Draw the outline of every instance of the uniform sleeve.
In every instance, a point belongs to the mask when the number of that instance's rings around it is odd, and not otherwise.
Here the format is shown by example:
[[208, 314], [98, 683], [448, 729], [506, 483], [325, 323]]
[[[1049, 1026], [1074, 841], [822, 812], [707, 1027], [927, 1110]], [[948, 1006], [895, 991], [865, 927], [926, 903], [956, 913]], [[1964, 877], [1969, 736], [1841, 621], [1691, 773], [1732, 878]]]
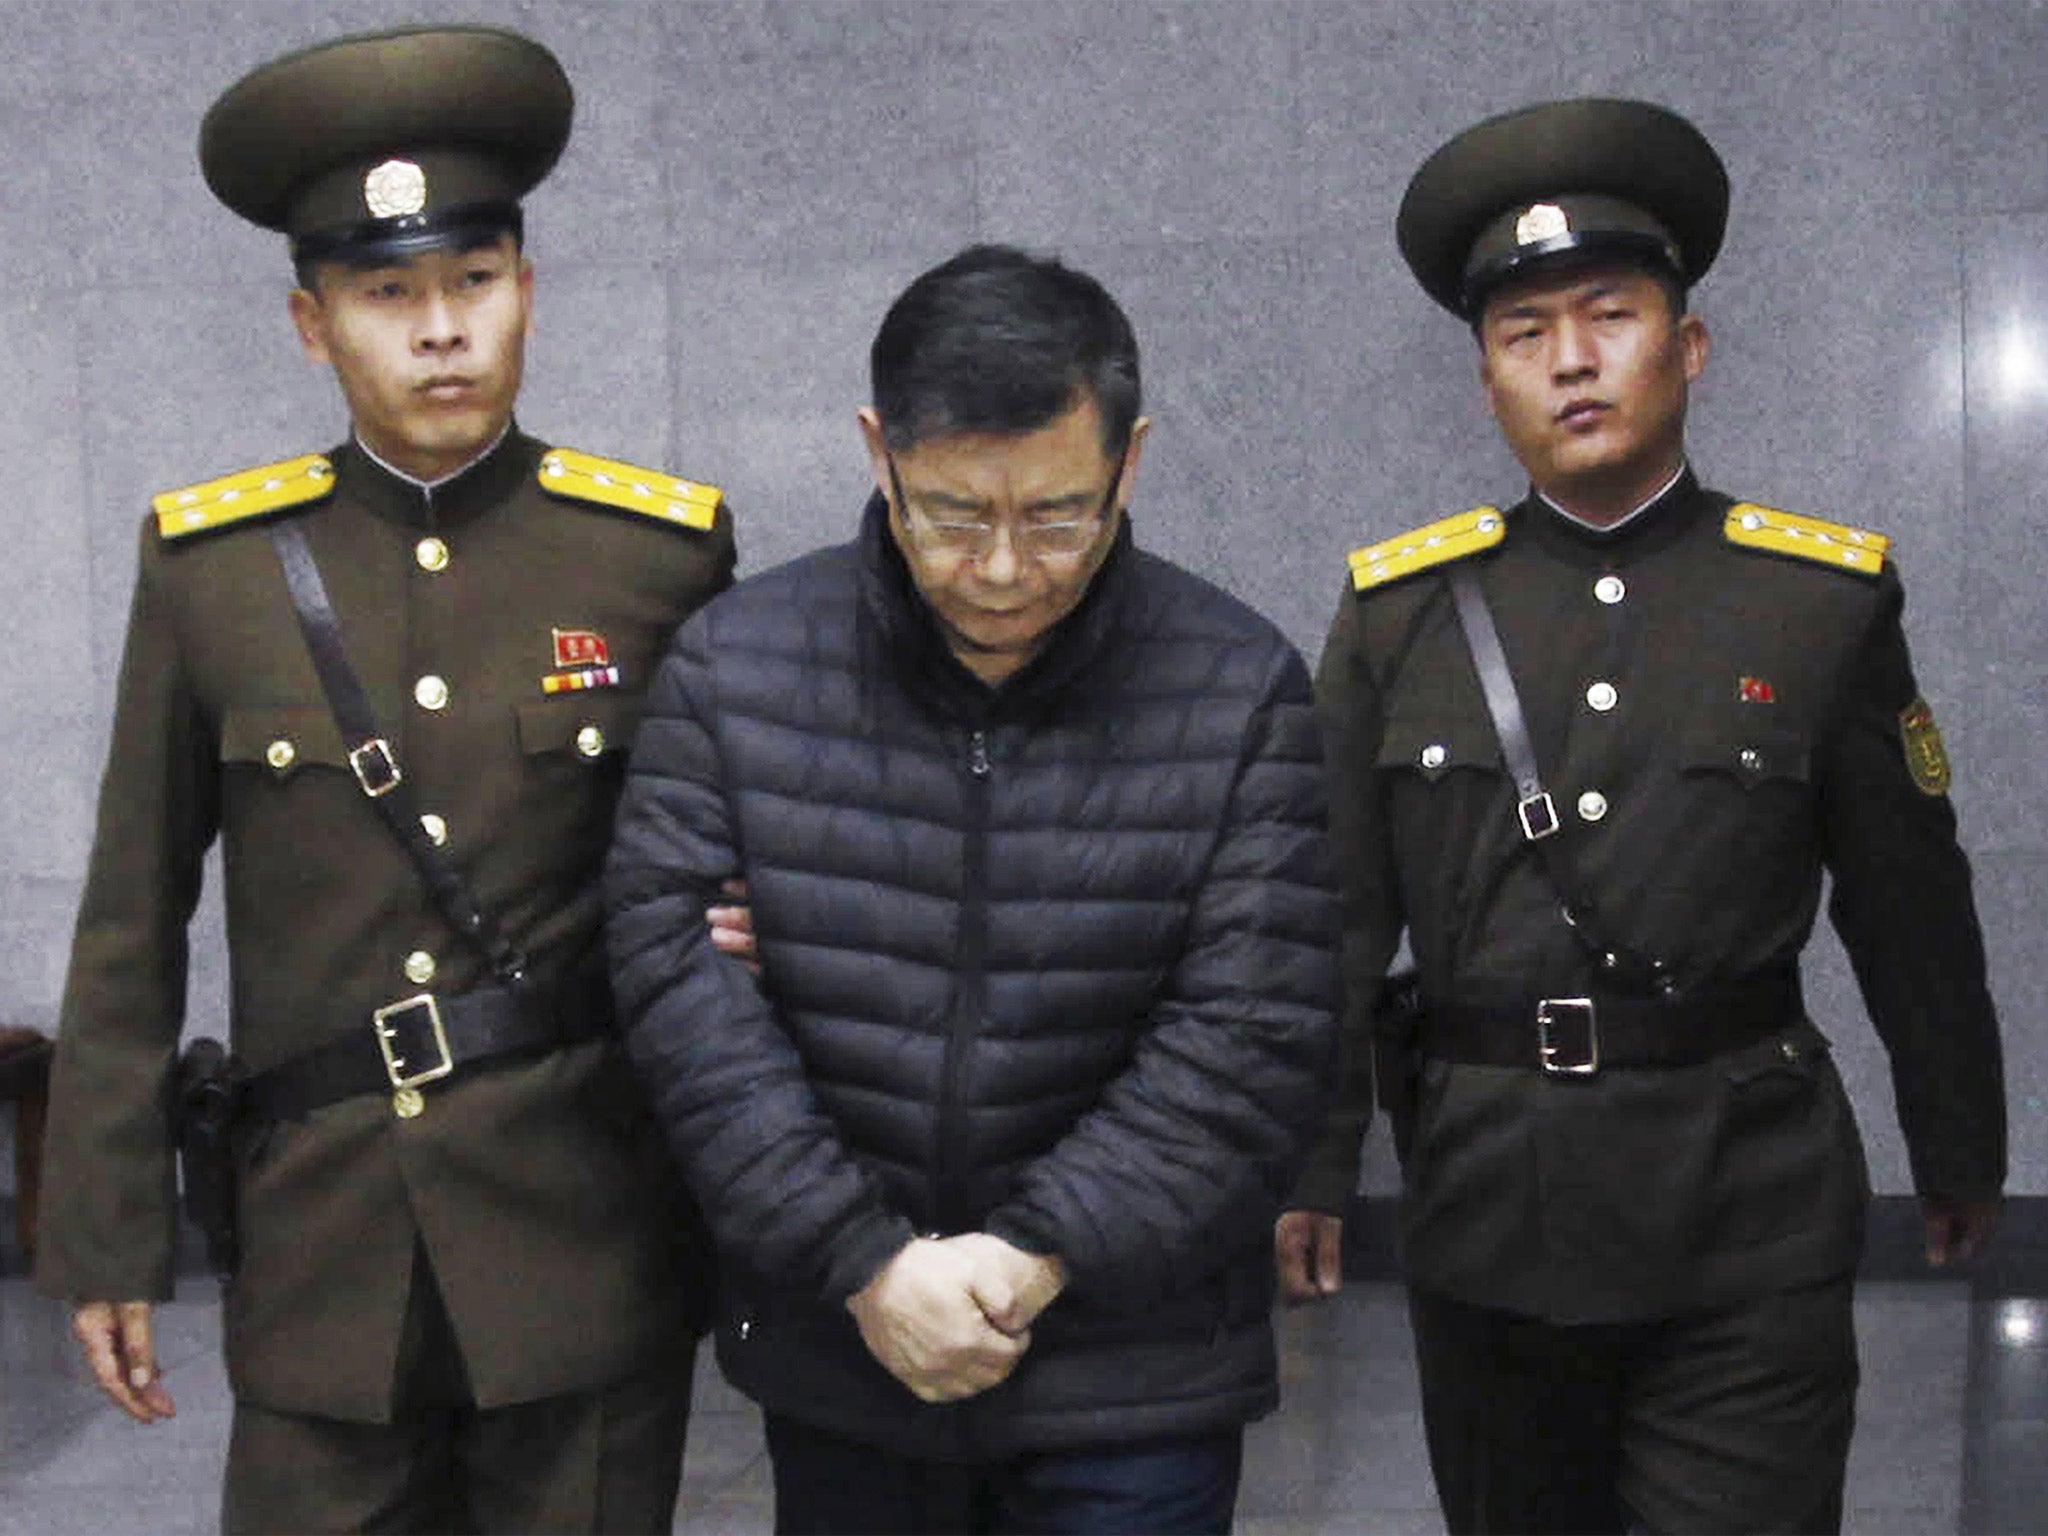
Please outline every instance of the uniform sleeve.
[[1325, 822], [1322, 769], [1306, 668], [1289, 648], [1251, 722], [1224, 826], [1190, 915], [1184, 951], [1129, 1061], [1098, 1101], [1050, 1151], [1023, 1170], [1009, 1198], [985, 1223], [988, 1231], [1029, 1251], [1060, 1255], [1072, 1294], [1131, 1308], [1270, 1239], [1271, 1226], [1322, 1118], [1331, 1066], [1337, 999], [1337, 911]]
[[1930, 778], [1923, 789], [1908, 765], [1905, 718], [1919, 698], [1901, 625], [1903, 590], [1887, 570], [1874, 619], [1844, 678], [1840, 713], [1824, 746], [1820, 781], [1825, 856], [1834, 880], [1829, 912], [1852, 961], [1869, 1014], [1888, 1048], [1899, 1115], [1918, 1192], [1962, 1199], [1993, 1196], [2002, 1188], [2006, 1170], [2006, 1114], [2000, 1043], [1966, 857], [1957, 843], [1955, 816], [1943, 783]]
[[187, 926], [199, 894], [202, 860], [218, 826], [218, 771], [214, 732], [193, 695], [175, 620], [165, 553], [152, 519], [145, 524], [95, 836], [64, 995], [51, 1094], [38, 1277], [45, 1292], [71, 1300], [163, 1300], [171, 1295], [176, 1221], [175, 1168], [168, 1118], [168, 1076], [183, 1024], [188, 958]]
[[1363, 651], [1357, 597], [1345, 587], [1319, 663], [1315, 687], [1330, 788], [1330, 825], [1342, 902], [1343, 1005], [1337, 1098], [1291, 1203], [1297, 1207], [1340, 1213], [1357, 1182], [1361, 1145], [1372, 1114], [1373, 1003], [1404, 926], [1375, 769], [1383, 727], [1378, 690]]
[[801, 1059], [758, 983], [742, 964], [712, 947], [704, 915], [724, 879], [743, 873], [719, 771], [706, 621], [702, 615], [681, 628], [655, 677], [636, 743], [606, 869], [607, 931], [615, 991], [628, 1047], [683, 1172], [712, 1226], [722, 1253], [777, 1284], [811, 1288], [836, 1302], [862, 1288], [915, 1233], [907, 1217], [890, 1207], [879, 1180], [850, 1156], [808, 1084]]

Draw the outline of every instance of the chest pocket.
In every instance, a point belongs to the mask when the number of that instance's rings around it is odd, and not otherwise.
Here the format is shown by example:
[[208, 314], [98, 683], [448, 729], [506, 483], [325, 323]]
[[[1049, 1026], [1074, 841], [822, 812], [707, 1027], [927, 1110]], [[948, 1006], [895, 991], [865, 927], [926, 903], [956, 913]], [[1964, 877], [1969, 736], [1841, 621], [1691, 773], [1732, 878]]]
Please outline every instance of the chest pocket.
[[1688, 730], [1680, 739], [1680, 767], [1687, 774], [1716, 775], [1749, 790], [1773, 783], [1803, 785], [1811, 781], [1813, 752], [1810, 739], [1803, 733], [1780, 726], [1759, 728], [1736, 720], [1696, 726]]
[[629, 748], [641, 711], [641, 696], [606, 690], [589, 690], [522, 702], [516, 706], [518, 738], [521, 752], [531, 757], [558, 752], [591, 765], [615, 760]]
[[338, 727], [325, 707], [308, 706], [230, 708], [223, 714], [218, 757], [224, 766], [252, 766], [283, 782], [303, 772], [327, 769], [350, 773]]
[[1445, 717], [1426, 719], [1396, 716], [1386, 721], [1376, 765], [1381, 772], [1410, 771], [1423, 783], [1434, 784], [1459, 771], [1477, 771], [1498, 776], [1504, 772], [1497, 743], [1490, 722], [1480, 719]]

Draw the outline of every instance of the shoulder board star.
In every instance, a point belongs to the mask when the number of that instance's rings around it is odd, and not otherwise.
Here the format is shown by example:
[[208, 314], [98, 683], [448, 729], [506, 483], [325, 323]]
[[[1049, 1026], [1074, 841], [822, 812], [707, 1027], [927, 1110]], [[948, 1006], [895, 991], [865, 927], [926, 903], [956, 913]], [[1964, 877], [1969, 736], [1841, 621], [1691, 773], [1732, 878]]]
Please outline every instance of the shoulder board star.
[[335, 472], [325, 455], [310, 454], [159, 494], [152, 499], [161, 537], [170, 541], [316, 501], [332, 493]]
[[1724, 522], [1724, 537], [1733, 544], [1797, 557], [1868, 576], [1880, 574], [1891, 540], [1883, 534], [1744, 502], [1729, 509]]
[[1506, 518], [1495, 506], [1484, 505], [1377, 544], [1351, 551], [1348, 561], [1355, 590], [1363, 592], [1420, 571], [1488, 549], [1500, 543], [1505, 538]]
[[701, 531], [712, 529], [723, 494], [717, 486], [686, 480], [664, 473], [563, 448], [554, 448], [541, 459], [538, 481], [550, 493], [568, 499], [597, 504]]

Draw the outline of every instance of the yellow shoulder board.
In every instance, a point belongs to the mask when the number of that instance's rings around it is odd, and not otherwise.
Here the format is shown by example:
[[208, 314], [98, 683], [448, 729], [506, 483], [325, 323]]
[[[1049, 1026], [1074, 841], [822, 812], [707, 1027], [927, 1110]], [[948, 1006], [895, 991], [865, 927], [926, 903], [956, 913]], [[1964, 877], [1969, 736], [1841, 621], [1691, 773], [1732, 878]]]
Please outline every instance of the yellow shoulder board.
[[1734, 544], [1793, 556], [1870, 576], [1880, 574], [1891, 539], [1879, 533], [1743, 502], [1729, 509], [1724, 522], [1724, 536]]
[[311, 454], [155, 495], [152, 503], [163, 539], [175, 539], [316, 501], [332, 492], [335, 477], [330, 461], [321, 454]]
[[543, 457], [538, 475], [543, 488], [560, 497], [598, 504], [702, 531], [712, 528], [723, 494], [717, 486], [690, 481], [618, 461], [602, 459], [565, 448], [554, 448]]
[[1347, 558], [1355, 590], [1365, 591], [1425, 569], [1493, 547], [1505, 538], [1506, 518], [1493, 505], [1483, 505], [1403, 535], [1353, 551]]

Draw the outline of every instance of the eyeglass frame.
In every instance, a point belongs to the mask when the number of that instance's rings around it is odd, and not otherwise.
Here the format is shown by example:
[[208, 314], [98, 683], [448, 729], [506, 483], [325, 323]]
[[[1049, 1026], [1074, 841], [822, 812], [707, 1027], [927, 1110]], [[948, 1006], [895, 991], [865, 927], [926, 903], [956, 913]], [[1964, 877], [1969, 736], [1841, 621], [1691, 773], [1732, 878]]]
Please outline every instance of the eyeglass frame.
[[976, 551], [940, 548], [926, 550], [978, 565], [993, 555], [1001, 529], [1008, 529], [1011, 546], [1018, 556], [1042, 564], [1075, 560], [1083, 557], [1109, 521], [1128, 462], [1130, 447], [1128, 438], [1119, 455], [1100, 504], [1088, 515], [1066, 522], [1037, 525], [1041, 527], [1081, 527], [1093, 523], [1096, 529], [1091, 539], [1074, 550], [1050, 551], [1034, 548], [1028, 539], [1029, 525], [1018, 527], [1007, 521], [941, 524], [912, 507], [903, 488], [893, 451], [883, 449], [894, 499], [914, 542], [918, 542], [915, 524], [921, 524], [928, 529], [977, 527], [986, 530], [987, 544]]

